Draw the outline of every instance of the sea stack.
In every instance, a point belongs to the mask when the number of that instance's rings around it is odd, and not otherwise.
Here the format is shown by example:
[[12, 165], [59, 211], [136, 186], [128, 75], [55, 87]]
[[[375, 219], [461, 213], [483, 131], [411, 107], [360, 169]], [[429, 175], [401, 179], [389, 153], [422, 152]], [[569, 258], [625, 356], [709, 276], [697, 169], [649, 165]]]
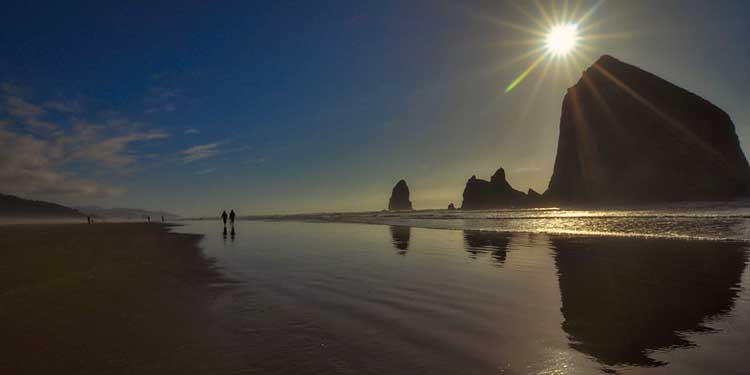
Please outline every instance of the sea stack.
[[746, 195], [750, 192], [750, 167], [741, 149], [734, 125], [727, 113], [704, 99], [644, 70], [605, 55], [584, 72], [577, 84], [569, 89], [563, 100], [557, 153], [553, 173], [545, 199], [556, 202], [585, 204], [666, 202], [670, 201], [727, 200]]
[[452, 203], [449, 204], [447, 209], [450, 210], [454, 210], [456, 209], [454, 203], [450, 202]]
[[412, 204], [410, 200], [410, 194], [409, 189], [405, 181], [406, 180], [401, 179], [394, 187], [389, 202], [388, 209], [392, 211], [397, 210], [412, 210]]
[[512, 207], [525, 204], [526, 196], [523, 192], [513, 189], [506, 179], [504, 168], [500, 168], [495, 172], [490, 181], [482, 180], [473, 176], [467, 181], [463, 196], [462, 209], [472, 210], [475, 209], [488, 209]]

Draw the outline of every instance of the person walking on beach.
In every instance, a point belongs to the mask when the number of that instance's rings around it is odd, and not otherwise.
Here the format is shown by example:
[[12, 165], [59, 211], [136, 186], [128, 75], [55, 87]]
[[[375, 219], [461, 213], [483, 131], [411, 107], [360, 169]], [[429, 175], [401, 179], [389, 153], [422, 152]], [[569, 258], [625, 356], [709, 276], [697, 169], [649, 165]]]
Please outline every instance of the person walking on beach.
[[234, 227], [235, 217], [236, 216], [234, 210], [233, 212], [233, 208], [230, 212], [229, 216], [230, 222], [232, 227]]
[[228, 216], [226, 212], [227, 211], [223, 211], [222, 215], [221, 215], [223, 222], [223, 223], [226, 228], [227, 218]]
[[150, 220], [150, 216], [147, 216], [147, 222], [150, 223], [151, 221]]

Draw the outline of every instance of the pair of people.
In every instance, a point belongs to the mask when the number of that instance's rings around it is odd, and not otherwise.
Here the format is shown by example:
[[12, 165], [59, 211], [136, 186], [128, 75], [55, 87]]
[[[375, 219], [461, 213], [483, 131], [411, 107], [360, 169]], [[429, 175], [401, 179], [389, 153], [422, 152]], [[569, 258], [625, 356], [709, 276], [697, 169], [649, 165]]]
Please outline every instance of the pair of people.
[[222, 215], [221, 216], [225, 227], [227, 223], [227, 219], [228, 217], [232, 226], [234, 225], [235, 217], [236, 216], [234, 211], [232, 210], [231, 210], [229, 215], [227, 215], [226, 211], [223, 211]]

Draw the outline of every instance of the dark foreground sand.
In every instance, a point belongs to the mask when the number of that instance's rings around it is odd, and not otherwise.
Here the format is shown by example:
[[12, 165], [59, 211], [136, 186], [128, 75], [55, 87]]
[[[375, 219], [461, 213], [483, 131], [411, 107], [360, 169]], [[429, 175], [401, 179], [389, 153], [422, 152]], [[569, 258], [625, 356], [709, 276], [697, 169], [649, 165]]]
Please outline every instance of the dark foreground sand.
[[208, 314], [211, 302], [223, 280], [210, 259], [206, 258], [197, 246], [201, 236], [171, 233], [165, 225], [157, 224], [116, 224], [0, 225], [0, 374], [120, 374], [203, 373], [202, 369], [215, 368], [219, 360]]

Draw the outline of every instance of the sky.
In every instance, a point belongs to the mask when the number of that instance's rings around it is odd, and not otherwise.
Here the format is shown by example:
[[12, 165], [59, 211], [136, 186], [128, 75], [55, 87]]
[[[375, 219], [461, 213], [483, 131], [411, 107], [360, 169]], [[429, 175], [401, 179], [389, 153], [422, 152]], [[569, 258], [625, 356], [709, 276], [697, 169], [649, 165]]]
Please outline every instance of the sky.
[[[451, 202], [460, 205], [464, 185], [471, 176], [488, 179], [499, 166], [505, 168], [510, 183], [518, 190], [546, 191], [555, 157], [562, 97], [585, 68], [605, 53], [660, 76], [711, 101], [731, 115], [746, 154], [750, 143], [750, 42], [750, 4], [743, 0], [583, 1], [502, 1], [276, 1], [45, 2], [37, 1], [4, 1], [0, 20], [0, 192], [76, 206], [131, 207], [168, 211], [187, 216], [213, 215], [230, 207], [241, 214], [379, 210], [385, 208], [394, 183], [406, 179], [415, 208], [445, 208]], [[591, 9], [582, 37], [587, 49], [575, 62], [548, 57], [509, 93], [504, 89], [534, 61], [535, 33], [546, 32], [538, 20], [561, 15], [566, 2], [569, 12], [579, 3], [580, 14]]]

